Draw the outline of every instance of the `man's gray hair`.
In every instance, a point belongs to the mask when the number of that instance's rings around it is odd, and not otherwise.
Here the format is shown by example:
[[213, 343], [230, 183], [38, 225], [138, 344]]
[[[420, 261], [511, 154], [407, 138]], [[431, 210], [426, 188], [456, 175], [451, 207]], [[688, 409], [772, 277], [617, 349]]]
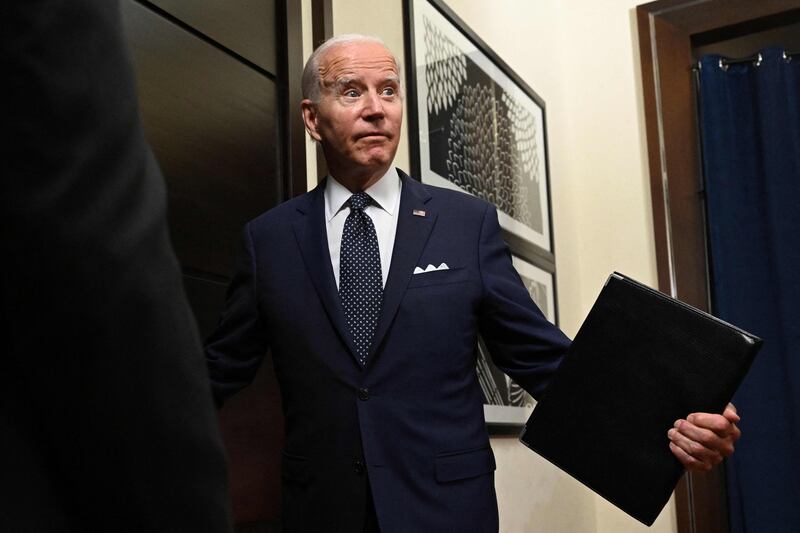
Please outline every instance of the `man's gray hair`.
[[303, 97], [310, 100], [315, 103], [319, 102], [321, 96], [322, 82], [320, 78], [319, 65], [320, 59], [326, 51], [333, 47], [346, 44], [358, 42], [365, 42], [376, 43], [384, 46], [391, 55], [394, 61], [398, 71], [398, 77], [400, 74], [400, 64], [396, 57], [381, 39], [377, 37], [359, 34], [345, 34], [332, 37], [316, 48], [307, 61], [303, 70], [301, 84]]

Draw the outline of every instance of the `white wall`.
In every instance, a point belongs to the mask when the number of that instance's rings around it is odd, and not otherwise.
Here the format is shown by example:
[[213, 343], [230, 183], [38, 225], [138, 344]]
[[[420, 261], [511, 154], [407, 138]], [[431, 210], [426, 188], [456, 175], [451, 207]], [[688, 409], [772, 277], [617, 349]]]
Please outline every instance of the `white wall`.
[[[609, 273], [616, 269], [653, 286], [657, 282], [641, 96], [638, 50], [633, 9], [640, 1], [628, 0], [536, 0], [497, 0], [447, 0], [448, 5], [543, 98], [546, 104], [561, 327], [570, 336], [575, 334]], [[663, 533], [676, 531], [673, 507], [670, 503], [652, 529], [647, 529], [511, 439], [492, 439], [499, 467], [496, 475], [502, 532], [652, 532]], [[404, 56], [402, 1], [333, 0], [334, 33], [364, 33], [381, 36], [407, 69]], [[402, 168], [409, 169], [408, 135], [405, 131], [396, 162]]]

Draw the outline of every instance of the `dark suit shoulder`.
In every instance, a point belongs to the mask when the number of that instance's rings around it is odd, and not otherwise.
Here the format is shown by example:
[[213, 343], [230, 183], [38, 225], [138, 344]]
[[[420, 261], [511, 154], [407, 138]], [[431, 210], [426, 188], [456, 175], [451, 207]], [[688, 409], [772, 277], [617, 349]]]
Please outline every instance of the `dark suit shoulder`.
[[442, 187], [416, 182], [412, 186], [418, 187], [432, 198], [429, 200], [440, 209], [447, 211], [455, 210], [469, 216], [483, 216], [488, 208], [494, 208], [492, 204], [482, 199], [464, 192]]
[[290, 224], [298, 217], [310, 211], [313, 207], [315, 201], [325, 201], [321, 189], [318, 187], [313, 190], [286, 201], [264, 212], [248, 222], [251, 231], [258, 232], [265, 230], [271, 231], [276, 229], [285, 224]]
[[431, 193], [432, 196], [441, 200], [461, 206], [478, 210], [483, 211], [492, 204], [480, 198], [464, 192], [436, 186], [423, 184]]

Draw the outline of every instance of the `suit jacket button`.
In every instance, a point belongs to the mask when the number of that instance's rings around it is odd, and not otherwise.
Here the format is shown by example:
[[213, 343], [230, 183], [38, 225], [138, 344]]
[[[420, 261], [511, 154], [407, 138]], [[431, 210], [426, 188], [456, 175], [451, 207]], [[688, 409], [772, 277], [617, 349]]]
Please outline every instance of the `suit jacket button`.
[[369, 399], [369, 392], [367, 388], [360, 388], [358, 391], [358, 398], [363, 401], [365, 401]]
[[363, 461], [359, 460], [355, 460], [357, 461], [354, 461], [354, 469], [355, 473], [359, 475], [363, 475], [366, 471], [366, 467]]

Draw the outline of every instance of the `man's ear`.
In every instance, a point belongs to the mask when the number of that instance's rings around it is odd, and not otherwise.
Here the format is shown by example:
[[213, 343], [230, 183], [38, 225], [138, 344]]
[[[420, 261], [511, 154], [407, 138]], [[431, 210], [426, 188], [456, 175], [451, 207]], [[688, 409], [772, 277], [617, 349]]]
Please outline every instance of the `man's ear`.
[[319, 142], [321, 141], [321, 137], [317, 129], [317, 110], [315, 104], [309, 99], [305, 99], [301, 101], [301, 111], [305, 127], [309, 134], [315, 141]]

